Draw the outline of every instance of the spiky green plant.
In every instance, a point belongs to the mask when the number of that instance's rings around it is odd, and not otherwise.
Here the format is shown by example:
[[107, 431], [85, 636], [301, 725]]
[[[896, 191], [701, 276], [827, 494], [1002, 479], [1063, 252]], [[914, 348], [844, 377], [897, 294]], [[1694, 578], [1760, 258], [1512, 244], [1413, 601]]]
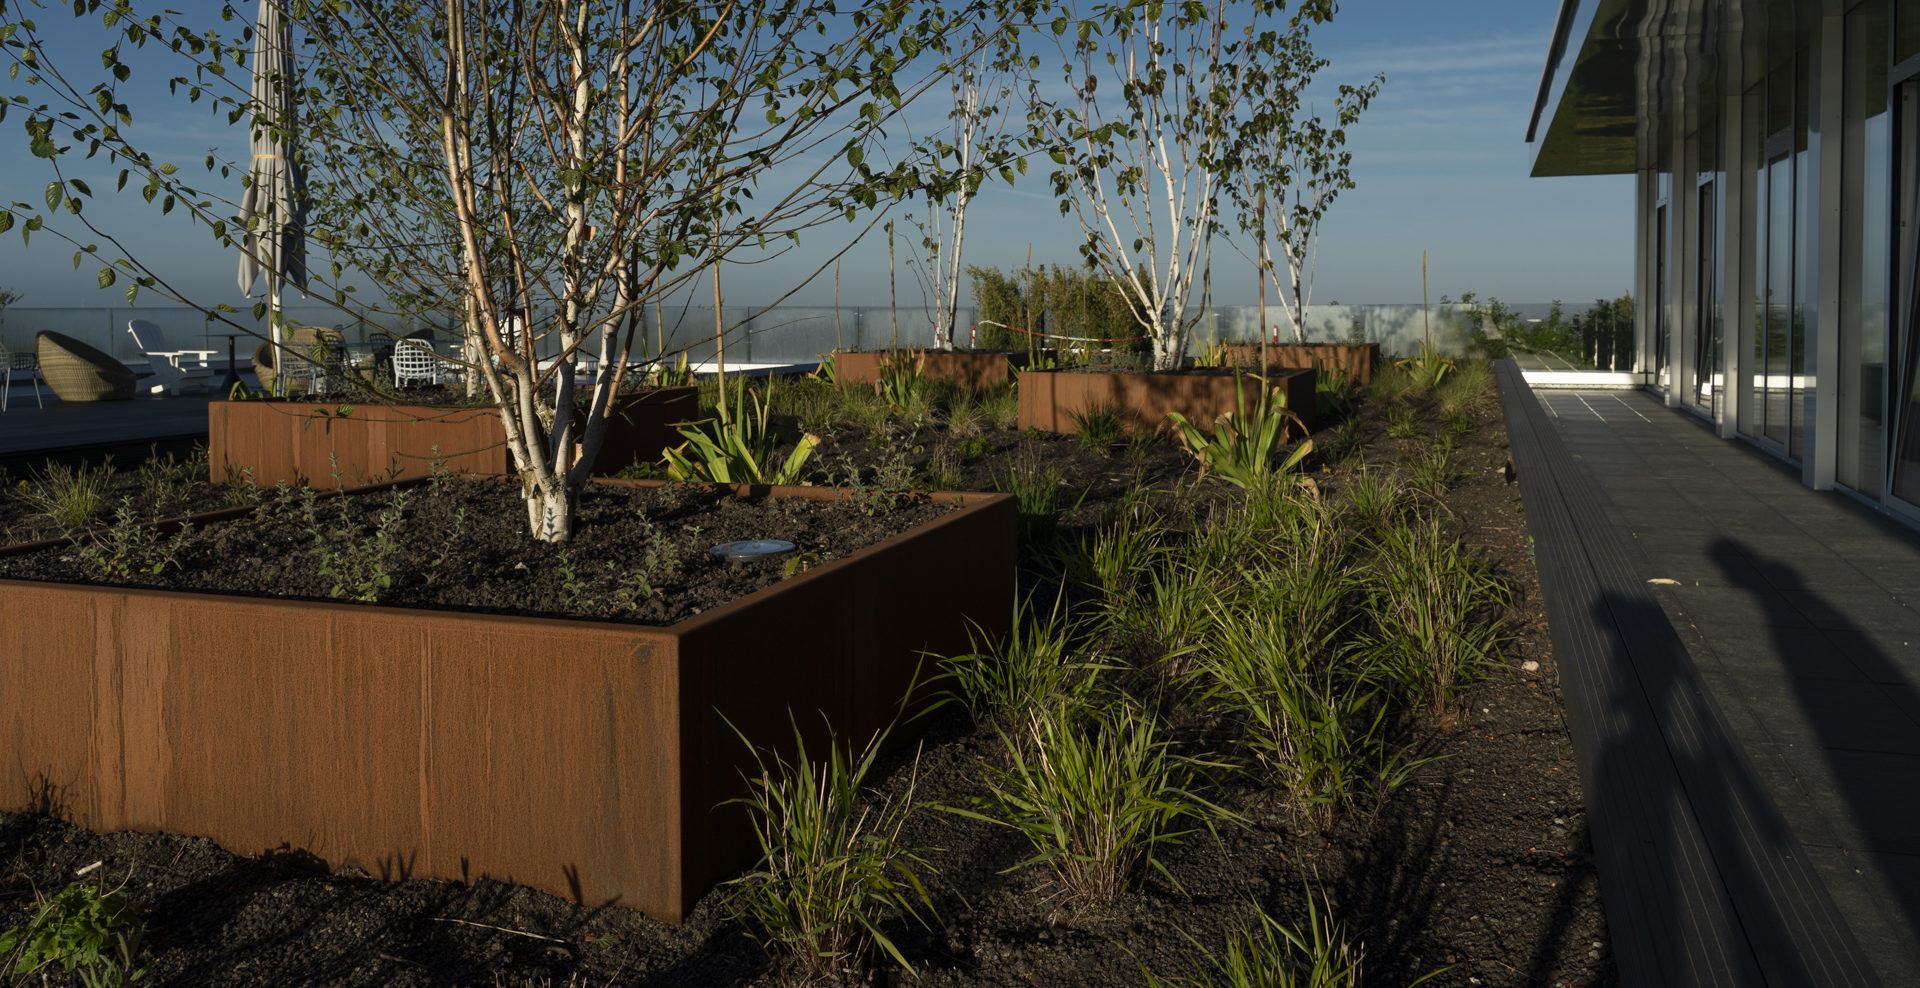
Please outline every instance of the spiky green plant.
[[678, 431], [685, 440], [679, 447], [664, 450], [670, 478], [683, 481], [693, 480], [732, 484], [791, 484], [799, 482], [804, 466], [821, 440], [811, 433], [804, 435], [785, 460], [776, 464], [774, 454], [778, 438], [769, 425], [768, 402], [755, 393], [750, 394], [745, 382], [738, 384], [734, 409], [729, 413], [723, 407], [716, 418], [681, 427]]
[[1288, 409], [1283, 390], [1269, 386], [1262, 376], [1259, 400], [1249, 406], [1244, 388], [1236, 390], [1236, 411], [1217, 417], [1210, 432], [1202, 431], [1179, 412], [1168, 412], [1189, 452], [1200, 462], [1203, 475], [1209, 471], [1242, 488], [1264, 487], [1293, 472], [1314, 446], [1312, 439], [1302, 439], [1286, 457], [1278, 454], [1291, 426], [1304, 435], [1308, 429], [1298, 414]]

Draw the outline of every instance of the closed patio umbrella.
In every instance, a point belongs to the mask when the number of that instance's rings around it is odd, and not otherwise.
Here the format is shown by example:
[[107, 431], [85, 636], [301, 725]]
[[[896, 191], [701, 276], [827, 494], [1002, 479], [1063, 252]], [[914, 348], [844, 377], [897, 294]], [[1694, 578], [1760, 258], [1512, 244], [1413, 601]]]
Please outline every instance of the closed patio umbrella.
[[251, 297], [256, 280], [266, 275], [271, 339], [276, 367], [281, 365], [281, 290], [287, 283], [304, 290], [306, 283], [304, 229], [305, 207], [303, 174], [291, 155], [297, 128], [292, 96], [295, 74], [291, 36], [279, 0], [260, 0], [254, 39], [251, 96], [256, 116], [251, 139], [251, 167], [239, 218], [249, 226], [237, 277], [242, 293]]

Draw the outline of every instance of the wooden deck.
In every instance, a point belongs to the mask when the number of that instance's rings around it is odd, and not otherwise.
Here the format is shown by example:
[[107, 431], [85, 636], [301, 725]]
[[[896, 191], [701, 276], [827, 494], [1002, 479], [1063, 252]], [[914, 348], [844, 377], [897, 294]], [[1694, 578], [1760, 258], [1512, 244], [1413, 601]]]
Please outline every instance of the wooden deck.
[[[1883, 984], [1763, 784], [1630, 550], [1634, 539], [1615, 525], [1591, 472], [1569, 454], [1556, 428], [1512, 361], [1502, 361], [1498, 377], [1549, 619], [1621, 983], [1636, 986], [1866, 986]], [[1669, 428], [1696, 428], [1678, 420]]]

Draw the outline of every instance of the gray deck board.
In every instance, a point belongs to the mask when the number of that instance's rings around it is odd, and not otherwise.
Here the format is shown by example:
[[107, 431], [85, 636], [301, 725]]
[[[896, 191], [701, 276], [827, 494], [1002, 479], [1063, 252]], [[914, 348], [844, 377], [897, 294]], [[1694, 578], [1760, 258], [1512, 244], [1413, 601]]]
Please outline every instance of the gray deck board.
[[[1807, 985], [1864, 986], [1881, 984], [1800, 844], [1782, 819], [1643, 573], [1644, 558], [1634, 558], [1632, 537], [1619, 529], [1593, 474], [1575, 460], [1548, 415], [1509, 361], [1498, 369], [1515, 463], [1536, 553], [1573, 743], [1585, 794], [1613, 946], [1623, 985]], [[1654, 469], [1676, 473], [1688, 470], [1683, 457], [1663, 457]]]

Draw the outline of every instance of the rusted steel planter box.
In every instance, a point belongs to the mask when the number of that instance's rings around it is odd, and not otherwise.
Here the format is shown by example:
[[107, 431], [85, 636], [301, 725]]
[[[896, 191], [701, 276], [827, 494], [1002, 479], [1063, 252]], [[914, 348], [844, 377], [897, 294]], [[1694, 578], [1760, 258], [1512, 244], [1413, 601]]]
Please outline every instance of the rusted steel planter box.
[[[742, 809], [720, 804], [740, 794], [751, 760], [729, 721], [757, 744], [791, 752], [790, 708], [814, 751], [824, 751], [823, 715], [841, 737], [865, 740], [890, 720], [925, 651], [946, 655], [968, 649], [966, 620], [1002, 627], [1013, 601], [1015, 504], [1007, 494], [941, 494], [964, 507], [914, 530], [667, 628], [0, 580], [0, 620], [16, 644], [0, 660], [0, 807], [48, 810], [92, 831], [147, 830], [205, 836], [242, 855], [289, 845], [335, 868], [352, 864], [380, 877], [497, 878], [590, 904], [617, 904], [679, 923], [703, 893], [757, 855]], [[839, 492], [810, 488], [738, 488], [742, 496], [833, 497]]]
[[976, 393], [989, 391], [1011, 379], [1012, 368], [1026, 364], [1027, 355], [1023, 353], [965, 352], [915, 349], [900, 351], [897, 355], [882, 351], [837, 353], [833, 356], [835, 377], [839, 383], [878, 384], [882, 364], [890, 358], [908, 360], [923, 357], [922, 375], [926, 378], [953, 382]]
[[[255, 485], [318, 483], [330, 487], [335, 470], [346, 485], [426, 476], [433, 471], [436, 455], [450, 470], [486, 474], [512, 473], [514, 469], [497, 408], [452, 408], [412, 405], [351, 404], [253, 400], [209, 403], [209, 480], [218, 484], [248, 469]], [[657, 460], [662, 449], [682, 442], [673, 425], [698, 418], [697, 387], [674, 387], [617, 395], [594, 473], [613, 474], [637, 462]]]
[[[1181, 372], [1112, 373], [1088, 371], [1029, 371], [1021, 373], [1018, 390], [1018, 426], [1068, 434], [1076, 430], [1072, 416], [1103, 405], [1118, 409], [1127, 434], [1149, 434], [1172, 427], [1166, 413], [1178, 411], [1202, 429], [1210, 428], [1214, 419], [1237, 408], [1236, 388], [1245, 388], [1245, 399], [1250, 406], [1259, 400], [1261, 381], [1252, 374]], [[1313, 369], [1284, 370], [1267, 378], [1284, 391], [1288, 408], [1299, 414], [1309, 429], [1313, 426], [1315, 401]]]
[[[1344, 372], [1354, 382], [1362, 386], [1370, 384], [1373, 371], [1379, 359], [1379, 344], [1375, 342], [1356, 344], [1317, 343], [1313, 344], [1284, 343], [1267, 346], [1269, 366], [1285, 368], [1325, 368]], [[1261, 358], [1261, 347], [1256, 343], [1219, 346], [1220, 355], [1228, 362], [1245, 367], [1257, 366]]]

